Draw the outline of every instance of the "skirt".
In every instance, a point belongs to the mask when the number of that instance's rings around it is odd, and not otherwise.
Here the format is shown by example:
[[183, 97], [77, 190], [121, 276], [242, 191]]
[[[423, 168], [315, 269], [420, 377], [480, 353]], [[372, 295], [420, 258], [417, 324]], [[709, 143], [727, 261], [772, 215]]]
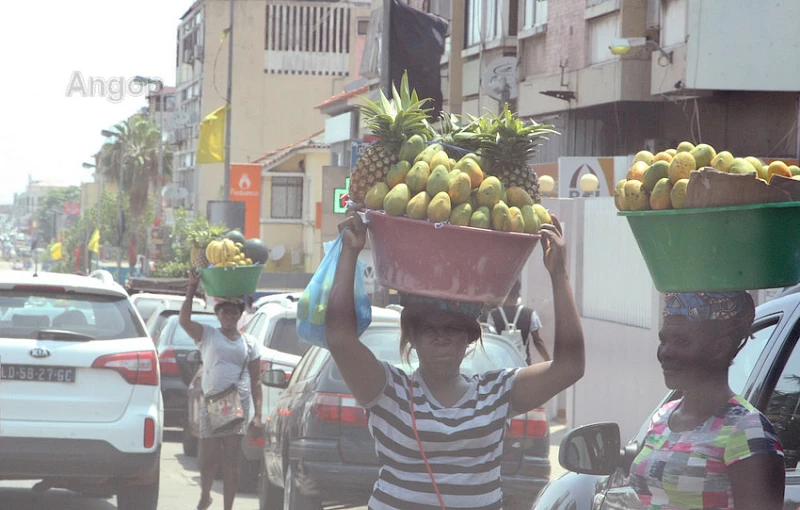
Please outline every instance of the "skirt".
[[239, 389], [239, 394], [245, 420], [241, 424], [215, 432], [212, 431], [207, 405], [204, 396], [199, 410], [199, 437], [202, 439], [206, 438], [223, 437], [235, 435], [246, 435], [250, 420], [250, 393]]

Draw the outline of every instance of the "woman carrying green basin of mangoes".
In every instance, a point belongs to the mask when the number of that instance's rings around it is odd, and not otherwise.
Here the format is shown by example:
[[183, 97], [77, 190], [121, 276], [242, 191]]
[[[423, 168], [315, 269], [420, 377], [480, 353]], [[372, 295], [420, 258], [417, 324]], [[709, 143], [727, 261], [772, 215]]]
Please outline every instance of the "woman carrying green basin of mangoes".
[[410, 375], [396, 367], [381, 361], [358, 339], [354, 298], [354, 282], [357, 258], [366, 241], [366, 228], [358, 214], [352, 212], [338, 227], [344, 231], [342, 249], [327, 311], [326, 332], [328, 347], [354, 397], [367, 411], [368, 425], [375, 440], [380, 469], [368, 506], [373, 510], [504, 508], [500, 472], [503, 437], [512, 417], [538, 407], [582, 377], [584, 370], [584, 343], [581, 323], [570, 286], [566, 266], [566, 248], [558, 220], [552, 216], [552, 224], [542, 225], [540, 232], [545, 266], [551, 275], [555, 314], [555, 340], [552, 360], [523, 368], [514, 367], [468, 377], [461, 373], [461, 364], [470, 345], [481, 340], [479, 320], [484, 304], [442, 300], [407, 294], [402, 295], [400, 353], [407, 362], [413, 349], [416, 353], [420, 367]]

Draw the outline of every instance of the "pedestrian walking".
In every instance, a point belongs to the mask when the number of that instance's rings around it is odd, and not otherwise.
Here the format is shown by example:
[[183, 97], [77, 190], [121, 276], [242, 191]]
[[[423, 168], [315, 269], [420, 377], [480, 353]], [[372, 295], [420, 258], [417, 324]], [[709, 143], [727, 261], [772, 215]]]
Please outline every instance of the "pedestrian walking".
[[380, 472], [367, 507], [374, 510], [423, 508], [502, 509], [501, 469], [502, 439], [512, 417], [536, 408], [581, 378], [584, 370], [584, 349], [582, 328], [566, 271], [566, 250], [558, 220], [541, 228], [544, 262], [551, 275], [557, 321], [553, 361], [524, 368], [515, 367], [472, 376], [462, 375], [460, 367], [469, 346], [481, 340], [481, 327], [478, 320], [484, 308], [481, 304], [442, 300], [407, 294], [402, 295], [400, 350], [405, 359], [409, 361], [411, 351], [416, 351], [420, 367], [410, 375], [395, 366], [378, 360], [358, 338], [354, 294], [356, 263], [366, 240], [366, 228], [357, 214], [351, 214], [338, 228], [346, 231], [335, 279], [328, 303], [326, 333], [328, 347], [347, 385], [358, 402], [367, 410], [368, 426], [375, 440]]
[[552, 360], [539, 333], [542, 325], [538, 314], [530, 308], [523, 306], [520, 295], [521, 287], [521, 281], [517, 280], [506, 299], [504, 304], [492, 310], [487, 319], [500, 336], [507, 338], [511, 343], [515, 345], [526, 360], [528, 365], [532, 364], [530, 347], [532, 343], [544, 362]]
[[[201, 496], [196, 510], [206, 510], [212, 503], [211, 490], [216, 473], [222, 464], [224, 488], [224, 510], [231, 510], [238, 487], [238, 470], [242, 439], [250, 431], [253, 435], [262, 434], [262, 392], [260, 378], [260, 354], [257, 343], [254, 338], [239, 331], [237, 325], [245, 306], [242, 301], [218, 300], [213, 309], [220, 322], [220, 328], [200, 324], [191, 320], [193, 298], [199, 283], [199, 277], [194, 271], [190, 271], [186, 298], [180, 310], [179, 324], [197, 344], [203, 361], [202, 386], [203, 397], [199, 415], [199, 433], [202, 446], [201, 467]], [[254, 417], [247, 425], [252, 396]]]
[[630, 468], [630, 483], [645, 508], [655, 510], [707, 509], [712, 510], [779, 510], [783, 508], [785, 481], [783, 449], [772, 425], [765, 416], [740, 395], [734, 394], [728, 383], [728, 368], [749, 337], [755, 313], [754, 302], [748, 292], [723, 293], [671, 293], [666, 295], [666, 304], [657, 355], [667, 388], [681, 391], [682, 397], [665, 404], [653, 416], [642, 447]]

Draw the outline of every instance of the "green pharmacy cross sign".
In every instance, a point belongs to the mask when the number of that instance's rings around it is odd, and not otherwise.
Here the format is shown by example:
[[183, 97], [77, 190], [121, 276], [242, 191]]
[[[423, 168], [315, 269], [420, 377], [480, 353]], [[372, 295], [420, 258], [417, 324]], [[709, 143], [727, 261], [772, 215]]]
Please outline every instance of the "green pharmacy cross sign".
[[345, 188], [334, 188], [334, 197], [333, 212], [336, 214], [346, 214], [347, 210], [347, 206], [342, 203], [342, 198], [348, 191], [350, 184], [350, 177], [347, 177], [345, 181]]

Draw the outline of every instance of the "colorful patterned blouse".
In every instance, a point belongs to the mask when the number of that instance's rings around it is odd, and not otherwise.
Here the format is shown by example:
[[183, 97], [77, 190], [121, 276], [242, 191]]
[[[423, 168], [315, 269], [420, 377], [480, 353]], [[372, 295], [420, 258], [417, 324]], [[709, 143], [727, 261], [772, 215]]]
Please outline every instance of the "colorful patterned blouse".
[[783, 449], [771, 424], [761, 413], [742, 397], [737, 395], [733, 397], [715, 415], [693, 430], [678, 432], [670, 430], [668, 423], [671, 412], [679, 406], [680, 399], [665, 404], [654, 415], [647, 433], [644, 446], [632, 464], [630, 474], [630, 485], [637, 494], [644, 507], [653, 510], [734, 510], [734, 505], [730, 482], [726, 472], [726, 466], [755, 455], [783, 455]]

